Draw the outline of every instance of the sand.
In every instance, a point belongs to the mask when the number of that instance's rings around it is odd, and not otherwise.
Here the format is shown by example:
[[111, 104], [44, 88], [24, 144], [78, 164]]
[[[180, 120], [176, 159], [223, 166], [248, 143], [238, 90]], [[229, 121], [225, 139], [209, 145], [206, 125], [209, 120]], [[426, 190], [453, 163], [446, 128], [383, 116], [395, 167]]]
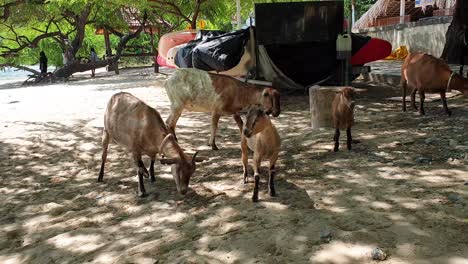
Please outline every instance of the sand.
[[238, 131], [234, 121], [227, 117], [221, 119], [217, 141], [220, 151], [213, 151], [207, 146], [210, 115], [203, 113], [183, 113], [177, 128], [180, 145], [189, 152], [199, 151], [210, 160], [198, 164], [190, 185], [191, 189], [185, 196], [178, 194], [168, 166], [156, 164], [157, 181], [153, 184], [147, 178], [145, 185], [150, 197], [138, 199], [136, 171], [127, 152], [117, 145], [111, 145], [103, 183], [96, 182], [101, 160], [100, 140], [104, 108], [111, 95], [120, 91], [130, 92], [159, 110], [164, 120], [168, 115], [169, 103], [162, 85], [166, 76], [153, 74], [150, 69], [123, 70], [119, 76], [99, 71], [96, 79], [79, 73], [70, 82], [42, 86], [24, 87], [8, 84], [0, 84], [0, 263], [344, 263], [377, 263], [370, 256], [373, 249], [379, 246], [389, 257], [381, 263], [431, 263], [454, 264], [468, 263], [468, 186], [463, 184], [468, 181], [468, 100], [459, 96], [448, 100], [453, 117], [444, 116], [440, 101], [425, 104], [427, 116], [421, 117], [415, 112], [402, 113], [400, 103], [384, 99], [399, 93], [391, 87], [356, 84], [368, 90], [359, 95], [353, 136], [358, 141], [351, 151], [346, 150], [343, 136], [339, 153], [332, 152], [333, 129], [313, 130], [309, 128], [308, 96], [282, 96], [282, 115], [274, 120], [283, 142], [277, 169], [276, 198], [268, 197], [265, 170], [261, 179], [260, 203], [251, 202], [253, 183], [243, 184]]

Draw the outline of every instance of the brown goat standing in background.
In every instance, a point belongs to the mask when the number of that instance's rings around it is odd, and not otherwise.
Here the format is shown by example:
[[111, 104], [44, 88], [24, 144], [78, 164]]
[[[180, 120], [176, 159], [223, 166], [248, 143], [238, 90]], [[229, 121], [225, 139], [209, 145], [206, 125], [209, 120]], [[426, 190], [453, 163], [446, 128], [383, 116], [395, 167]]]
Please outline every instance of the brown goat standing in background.
[[424, 116], [425, 112], [423, 106], [425, 97], [425, 93], [440, 93], [445, 113], [450, 116], [451, 112], [447, 107], [446, 92], [453, 90], [458, 90], [465, 95], [468, 95], [468, 80], [453, 72], [445, 62], [428, 54], [418, 52], [416, 53], [412, 53], [407, 56], [402, 66], [401, 73], [401, 85], [403, 89], [403, 111], [406, 111], [406, 93], [407, 87], [411, 87], [413, 90], [411, 94], [411, 104], [414, 109], [418, 109], [415, 102], [415, 98], [416, 92], [419, 92], [420, 100], [419, 113]]
[[248, 170], [248, 147], [254, 152], [253, 161], [253, 166], [255, 183], [253, 196], [252, 198], [253, 202], [258, 202], [258, 191], [260, 176], [259, 170], [262, 160], [269, 160], [269, 192], [270, 196], [276, 196], [274, 183], [275, 171], [275, 164], [278, 158], [281, 144], [279, 134], [267, 115], [263, 110], [257, 107], [252, 107], [247, 114], [241, 138], [241, 144], [243, 168], [244, 184], [247, 184]]
[[352, 139], [351, 132], [351, 128], [354, 124], [354, 111], [355, 103], [354, 99], [355, 93], [354, 89], [347, 87], [337, 93], [332, 103], [332, 110], [333, 122], [335, 129], [334, 141], [335, 141], [334, 151], [337, 152], [339, 149], [339, 145], [340, 129], [346, 129], [347, 137], [347, 146], [348, 150], [351, 150]]

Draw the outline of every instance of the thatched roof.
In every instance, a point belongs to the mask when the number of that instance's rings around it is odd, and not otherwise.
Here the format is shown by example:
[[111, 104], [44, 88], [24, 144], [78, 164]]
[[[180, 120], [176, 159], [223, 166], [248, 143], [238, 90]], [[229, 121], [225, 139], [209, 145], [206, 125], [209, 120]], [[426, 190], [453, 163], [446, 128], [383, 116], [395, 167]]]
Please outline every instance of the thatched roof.
[[[353, 25], [353, 30], [362, 29], [374, 26], [377, 19], [388, 18], [395, 18], [400, 16], [400, 0], [378, 0], [366, 13], [362, 15], [360, 19]], [[405, 16], [415, 17], [422, 16], [422, 10], [426, 6], [415, 8], [415, 0], [405, 0]], [[447, 9], [453, 7], [455, 3], [455, 0], [434, 0], [434, 5], [439, 9]]]

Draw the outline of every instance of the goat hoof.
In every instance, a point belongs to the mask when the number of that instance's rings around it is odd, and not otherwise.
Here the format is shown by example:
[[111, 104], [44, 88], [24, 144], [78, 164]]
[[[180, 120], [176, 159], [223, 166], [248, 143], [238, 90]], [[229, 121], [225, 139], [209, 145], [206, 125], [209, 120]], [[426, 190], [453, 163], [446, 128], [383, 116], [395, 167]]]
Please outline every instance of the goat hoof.
[[269, 194], [271, 197], [276, 197], [277, 195], [275, 191], [270, 191]]
[[215, 145], [210, 146], [212, 147], [212, 150], [219, 150], [219, 148]]
[[259, 201], [258, 196], [253, 196], [252, 199], [252, 201], [256, 203], [257, 202]]
[[451, 116], [452, 112], [449, 110], [445, 112], [447, 113], [446, 114], [449, 116]]
[[335, 152], [339, 152], [337, 151], [339, 150], [336, 146], [333, 151]]
[[153, 184], [156, 180], [154, 176], [151, 177], [151, 181]]
[[143, 198], [148, 196], [149, 195], [145, 192], [138, 192], [138, 197]]

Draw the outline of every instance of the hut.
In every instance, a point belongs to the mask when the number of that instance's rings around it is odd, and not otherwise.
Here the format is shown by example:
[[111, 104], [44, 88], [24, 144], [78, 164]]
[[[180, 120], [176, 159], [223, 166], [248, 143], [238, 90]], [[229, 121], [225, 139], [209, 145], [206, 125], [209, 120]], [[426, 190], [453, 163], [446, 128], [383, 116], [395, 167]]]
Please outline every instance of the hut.
[[359, 20], [353, 25], [353, 30], [355, 31], [372, 27], [400, 24], [412, 22], [429, 17], [452, 16], [454, 12], [454, 8], [455, 0], [378, 0], [367, 12], [363, 14]]

